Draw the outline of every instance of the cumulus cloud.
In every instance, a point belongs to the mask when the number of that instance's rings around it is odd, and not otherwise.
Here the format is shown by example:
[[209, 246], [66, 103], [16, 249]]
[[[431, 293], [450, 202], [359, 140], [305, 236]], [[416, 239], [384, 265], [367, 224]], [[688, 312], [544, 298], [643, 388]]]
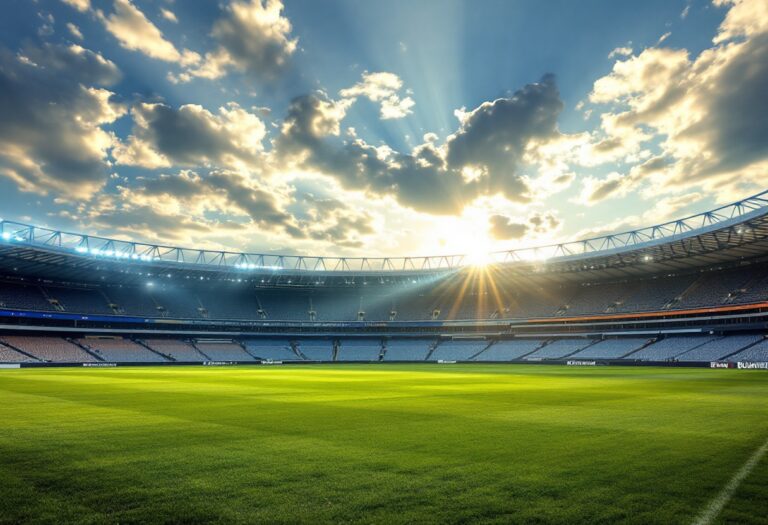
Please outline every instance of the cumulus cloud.
[[200, 61], [200, 56], [195, 52], [188, 50], [181, 52], [171, 42], [166, 39], [158, 27], [153, 24], [140, 9], [135, 6], [130, 0], [114, 0], [112, 13], [106, 15], [100, 10], [95, 11], [97, 16], [102, 22], [107, 30], [117, 39], [121, 46], [127, 49], [140, 52], [152, 58], [169, 62], [175, 62], [185, 65], [191, 65]]
[[729, 8], [714, 40], [714, 46], [692, 58], [686, 50], [654, 47], [616, 63], [611, 73], [597, 80], [590, 95], [592, 103], [609, 105], [611, 109], [602, 112], [601, 119], [606, 141], [658, 144], [656, 156], [633, 167], [626, 178], [613, 177], [594, 185], [593, 200], [622, 193], [608, 190], [634, 188], [644, 184], [649, 195], [677, 190], [685, 186], [695, 185], [710, 189], [718, 188], [720, 197], [726, 200], [746, 190], [764, 185], [764, 171], [768, 164], [768, 123], [763, 117], [768, 111], [768, 101], [764, 94], [768, 79], [768, 5], [760, 0], [716, 0], [716, 5]]
[[373, 73], [365, 72], [362, 76], [362, 80], [350, 88], [341, 90], [340, 95], [345, 98], [365, 97], [372, 101], [380, 104], [381, 119], [395, 119], [402, 118], [412, 113], [412, 107], [416, 104], [410, 96], [402, 97], [397, 93], [404, 87], [402, 81], [397, 75], [387, 72], [377, 72]]
[[[244, 173], [225, 170], [211, 170], [203, 173], [190, 170], [182, 170], [174, 174], [162, 174], [155, 176], [141, 176], [127, 184], [118, 186], [116, 193], [97, 195], [92, 201], [79, 205], [76, 214], [64, 212], [61, 217], [115, 233], [127, 233], [134, 237], [138, 234], [145, 238], [187, 242], [203, 232], [210, 237], [218, 237], [222, 243], [242, 243], [245, 238], [267, 234], [273, 239], [282, 239], [303, 243], [318, 242], [328, 246], [353, 248], [362, 246], [364, 239], [375, 232], [372, 215], [365, 211], [355, 210], [339, 200], [306, 193], [297, 196], [295, 188], [287, 186], [268, 186]], [[300, 208], [300, 214], [287, 210], [290, 205]]]
[[118, 164], [131, 165], [152, 168], [175, 166], [231, 166], [254, 163], [262, 150], [266, 127], [260, 118], [234, 103], [219, 108], [215, 114], [198, 105], [184, 105], [176, 109], [162, 103], [139, 103], [130, 110], [135, 125], [126, 142], [116, 147], [113, 154]]
[[521, 239], [528, 231], [528, 225], [521, 222], [514, 222], [514, 220], [504, 215], [493, 215], [489, 217], [490, 227], [490, 233], [493, 238], [499, 240]]
[[225, 14], [214, 23], [211, 34], [219, 46], [213, 51], [206, 53], [200, 64], [187, 70], [174, 79], [184, 82], [196, 77], [216, 79], [233, 70], [267, 81], [275, 80], [287, 66], [289, 59], [296, 52], [298, 40], [291, 37], [292, 26], [289, 20], [282, 15], [283, 5], [280, 0], [245, 0], [231, 2], [225, 9]]
[[87, 12], [91, 7], [90, 0], [61, 0], [66, 4], [67, 4], [81, 12]]
[[542, 234], [551, 232], [556, 230], [560, 227], [561, 223], [560, 219], [552, 213], [536, 213], [524, 220], [514, 219], [505, 215], [497, 214], [489, 216], [489, 232], [492, 238], [498, 240], [506, 240], [519, 239], [532, 233]]
[[66, 26], [69, 31], [72, 35], [74, 37], [79, 40], [82, 40], [83, 38], [82, 32], [80, 30], [75, 24], [71, 23], [67, 23]]
[[122, 115], [125, 109], [113, 100], [113, 93], [104, 88], [120, 79], [120, 73], [116, 65], [98, 54], [76, 45], [58, 46], [48, 44], [41, 47], [29, 47], [17, 54], [0, 49], [0, 166], [0, 174], [13, 180], [24, 191], [46, 193], [52, 190], [65, 197], [89, 197], [104, 184], [109, 174], [108, 154], [114, 140], [112, 135], [102, 128]]
[[556, 125], [557, 117], [563, 106], [553, 76], [545, 76], [541, 82], [528, 85], [508, 97], [485, 103], [471, 111], [462, 111], [459, 129], [441, 146], [436, 145], [433, 136], [407, 153], [394, 151], [387, 147], [375, 147], [356, 137], [346, 141], [338, 141], [339, 124], [345, 115], [349, 98], [334, 101], [321, 93], [299, 97], [292, 102], [278, 138], [274, 142], [276, 162], [279, 166], [291, 166], [318, 171], [335, 178], [347, 189], [364, 190], [374, 194], [394, 196], [403, 205], [419, 211], [436, 214], [458, 214], [467, 203], [482, 195], [501, 194], [513, 201], [528, 202], [531, 198], [529, 180], [519, 171], [526, 149], [561, 137]]

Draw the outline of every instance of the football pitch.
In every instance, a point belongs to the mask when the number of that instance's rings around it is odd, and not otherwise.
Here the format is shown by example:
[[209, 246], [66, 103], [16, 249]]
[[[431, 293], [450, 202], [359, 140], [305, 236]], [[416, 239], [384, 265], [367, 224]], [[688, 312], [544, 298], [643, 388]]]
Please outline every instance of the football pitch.
[[768, 523], [768, 454], [761, 454], [768, 439], [768, 375], [765, 371], [627, 367], [575, 367], [532, 365], [422, 365], [356, 365], [126, 368], [104, 369], [69, 368], [0, 370], [0, 523], [83, 523], [208, 522], [231, 523], [654, 523]]

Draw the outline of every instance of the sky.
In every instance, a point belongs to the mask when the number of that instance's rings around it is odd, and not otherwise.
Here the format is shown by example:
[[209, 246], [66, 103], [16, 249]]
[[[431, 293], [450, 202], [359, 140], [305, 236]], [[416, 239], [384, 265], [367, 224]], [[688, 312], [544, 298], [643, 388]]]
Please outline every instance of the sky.
[[83, 233], [198, 248], [289, 254], [386, 256], [479, 253], [553, 243], [641, 227], [692, 214], [757, 193], [768, 185], [768, 0], [540, 1], [352, 0], [4, 0], [0, 20], [0, 206], [2, 218]]

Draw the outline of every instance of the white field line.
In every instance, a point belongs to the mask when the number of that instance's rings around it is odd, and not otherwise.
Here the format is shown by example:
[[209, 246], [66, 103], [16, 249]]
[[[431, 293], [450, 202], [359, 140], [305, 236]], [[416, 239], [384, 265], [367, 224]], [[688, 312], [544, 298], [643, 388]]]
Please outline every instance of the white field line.
[[721, 491], [709, 504], [694, 521], [694, 525], [709, 525], [719, 514], [732, 497], [739, 486], [747, 476], [751, 473], [762, 458], [768, 451], [768, 440], [766, 440], [752, 455], [734, 475]]

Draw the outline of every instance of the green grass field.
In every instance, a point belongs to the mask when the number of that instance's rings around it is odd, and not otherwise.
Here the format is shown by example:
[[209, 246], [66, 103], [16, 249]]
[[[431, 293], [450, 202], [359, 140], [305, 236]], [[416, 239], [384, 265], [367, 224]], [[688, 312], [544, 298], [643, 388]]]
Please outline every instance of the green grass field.
[[[420, 365], [351, 365], [206, 368], [202, 367], [0, 370], [0, 522], [81, 523], [187, 522], [368, 523], [691, 523], [768, 438], [768, 372], [697, 369], [424, 364]], [[718, 523], [768, 523], [768, 459], [766, 455], [743, 481], [717, 518]]]

